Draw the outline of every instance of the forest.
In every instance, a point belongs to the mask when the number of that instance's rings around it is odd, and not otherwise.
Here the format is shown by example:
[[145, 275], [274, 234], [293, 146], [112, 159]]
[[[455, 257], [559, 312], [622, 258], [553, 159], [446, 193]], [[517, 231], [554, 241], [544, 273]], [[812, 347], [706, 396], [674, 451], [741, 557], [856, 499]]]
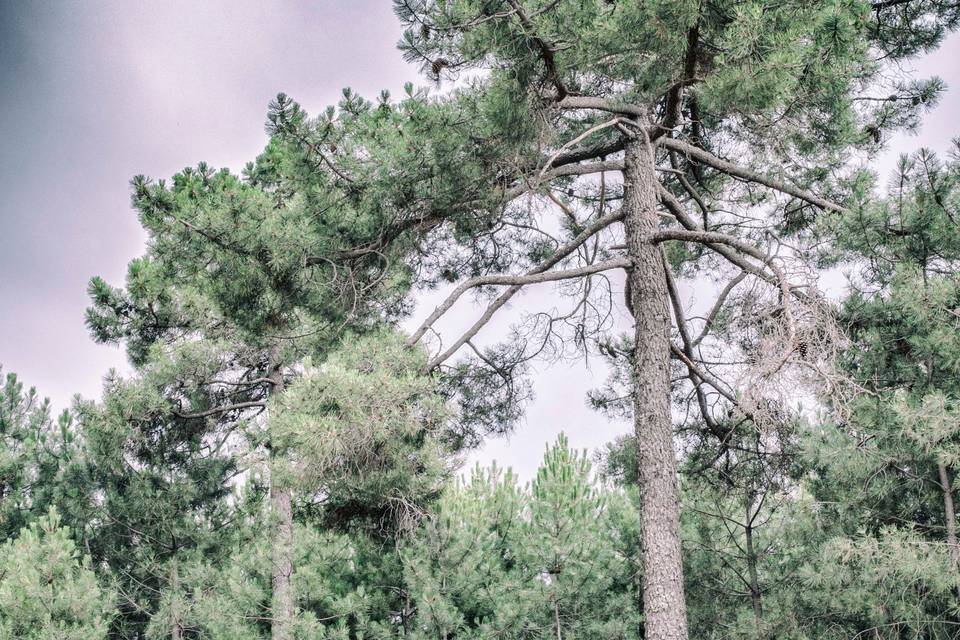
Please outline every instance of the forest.
[[[131, 257], [124, 282], [91, 277], [85, 322], [92, 340], [124, 349], [131, 373], [104, 372], [102, 396], [59, 409], [11, 370], [0, 381], [0, 640], [303, 640], [619, 640], [855, 640], [960, 638], [960, 542], [956, 528], [960, 465], [960, 137], [947, 155], [920, 148], [900, 158], [893, 175], [879, 175], [874, 162], [894, 134], [916, 130], [947, 89], [943, 80], [907, 72], [908, 62], [937, 48], [960, 24], [957, 0], [393, 0], [404, 34], [397, 53], [422, 72], [400, 95], [343, 92], [340, 102], [314, 114], [281, 92], [265, 108], [266, 146], [240, 173], [198, 162], [169, 177], [132, 177], [131, 206], [148, 239], [142, 255]], [[588, 398], [567, 397], [631, 428], [598, 451], [580, 451], [563, 435], [547, 444], [535, 478], [523, 483], [510, 468], [463, 463], [484, 442], [539, 425], [524, 420], [536, 372], [570, 359], [589, 359], [600, 376]], [[536, 285], [550, 292], [548, 306], [531, 311], [491, 341], [490, 323]], [[445, 317], [473, 302], [473, 316], [459, 335], [438, 329]], [[431, 312], [414, 304], [427, 292], [438, 302]]]

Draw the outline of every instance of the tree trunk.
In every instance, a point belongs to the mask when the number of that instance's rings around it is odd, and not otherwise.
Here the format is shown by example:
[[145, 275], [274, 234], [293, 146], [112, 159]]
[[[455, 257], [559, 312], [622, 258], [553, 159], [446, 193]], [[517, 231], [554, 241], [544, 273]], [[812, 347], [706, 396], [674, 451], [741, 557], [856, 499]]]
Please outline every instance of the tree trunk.
[[757, 566], [758, 560], [754, 545], [752, 521], [755, 516], [753, 512], [753, 496], [749, 494], [745, 502], [746, 507], [745, 534], [745, 547], [750, 585], [750, 593], [755, 619], [758, 640], [762, 640], [763, 636], [762, 625], [762, 597], [759, 582]]
[[635, 322], [634, 381], [634, 426], [636, 438], [642, 536], [643, 600], [646, 640], [686, 640], [688, 636], [684, 594], [679, 525], [679, 506], [671, 413], [669, 342], [671, 325], [664, 263], [658, 246], [648, 240], [658, 230], [657, 196], [652, 144], [638, 138], [627, 142], [625, 154], [623, 209], [625, 214], [626, 247], [633, 264], [628, 277], [629, 300]]
[[558, 640], [562, 640], [561, 628], [561, 624], [559, 610], [559, 604], [557, 600], [554, 600], [554, 615], [555, 619], [556, 639]]
[[[270, 481], [270, 502], [273, 531], [272, 550], [272, 640], [292, 640], [293, 636], [294, 603], [293, 599], [292, 580], [293, 521], [291, 491], [277, 478], [278, 474], [271, 468]], [[273, 384], [271, 395], [282, 393], [284, 386], [282, 373], [278, 364], [269, 374]], [[270, 455], [273, 462], [277, 453], [276, 448], [271, 446]]]
[[180, 603], [180, 585], [177, 558], [175, 556], [171, 561], [169, 580], [169, 587], [171, 595], [170, 610], [169, 609], [170, 621], [170, 634], [171, 640], [182, 640], [183, 635], [183, 624], [181, 618], [179, 603]]
[[292, 587], [292, 514], [291, 495], [289, 489], [279, 487], [271, 481], [271, 506], [274, 523], [274, 533], [272, 555], [272, 640], [292, 640], [292, 628], [294, 609]]
[[956, 526], [956, 515], [952, 489], [952, 485], [947, 468], [943, 463], [937, 463], [939, 479], [943, 497], [945, 515], [946, 539], [950, 556], [955, 568], [960, 568], [960, 545], [958, 545]]

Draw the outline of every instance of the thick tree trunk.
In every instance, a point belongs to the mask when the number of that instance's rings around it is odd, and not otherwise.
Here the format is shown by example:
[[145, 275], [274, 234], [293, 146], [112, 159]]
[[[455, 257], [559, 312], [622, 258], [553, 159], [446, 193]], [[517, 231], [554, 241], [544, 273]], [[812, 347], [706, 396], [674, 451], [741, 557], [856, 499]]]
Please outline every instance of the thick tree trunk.
[[660, 248], [648, 240], [658, 229], [656, 178], [652, 145], [638, 138], [627, 142], [625, 153], [623, 209], [625, 214], [626, 246], [633, 264], [629, 276], [630, 303], [635, 323], [634, 384], [634, 420], [640, 488], [645, 639], [650, 640], [684, 640], [688, 638], [679, 531], [679, 506], [671, 413], [669, 344], [670, 322], [667, 285]]
[[951, 559], [955, 567], [960, 568], [960, 544], [958, 544], [956, 525], [956, 515], [952, 489], [952, 485], [947, 467], [943, 464], [939, 463], [937, 465], [944, 505], [946, 533], [946, 540]]
[[[278, 475], [271, 469], [270, 502], [273, 531], [272, 550], [272, 640], [292, 640], [293, 634], [294, 604], [292, 586], [293, 517], [291, 491], [278, 479]], [[271, 394], [283, 393], [284, 385], [281, 369], [277, 365], [270, 375], [273, 385]], [[271, 447], [270, 456], [274, 457], [277, 453], [275, 448]]]

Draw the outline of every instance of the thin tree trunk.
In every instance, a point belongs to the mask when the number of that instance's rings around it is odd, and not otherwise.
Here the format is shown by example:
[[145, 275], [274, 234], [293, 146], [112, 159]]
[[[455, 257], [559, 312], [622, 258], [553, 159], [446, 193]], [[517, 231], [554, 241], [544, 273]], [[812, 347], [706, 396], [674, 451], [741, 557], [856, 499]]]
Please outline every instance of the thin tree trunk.
[[[290, 489], [279, 481], [278, 474], [271, 470], [270, 489], [270, 501], [273, 530], [272, 551], [272, 640], [292, 640], [293, 636], [294, 603], [293, 599], [292, 580], [293, 567], [292, 558], [293, 543], [292, 539], [293, 527], [292, 503]], [[282, 373], [278, 364], [269, 374], [273, 384], [271, 395], [282, 393], [284, 386]], [[276, 448], [271, 446], [270, 454], [272, 459], [277, 455]]]
[[952, 485], [947, 467], [943, 463], [938, 463], [937, 466], [944, 505], [946, 532], [946, 540], [950, 556], [955, 568], [960, 568], [960, 546], [958, 543], [956, 525], [956, 515], [952, 489]]
[[171, 595], [170, 611], [169, 612], [170, 618], [171, 640], [182, 640], [183, 626], [179, 607], [180, 595], [179, 591], [180, 585], [178, 567], [176, 556], [171, 561], [169, 580], [169, 587]]
[[559, 604], [557, 600], [554, 600], [555, 627], [556, 629], [556, 640], [562, 640], [561, 628], [561, 624], [559, 610]]
[[625, 151], [624, 186], [624, 207], [627, 251], [633, 263], [628, 279], [630, 304], [635, 322], [634, 383], [634, 425], [637, 444], [642, 538], [643, 600], [646, 640], [686, 640], [688, 636], [684, 593], [679, 526], [679, 506], [671, 413], [669, 344], [670, 324], [667, 283], [660, 248], [648, 240], [658, 230], [656, 183], [652, 145], [638, 138], [628, 141]]
[[745, 534], [745, 547], [750, 585], [750, 593], [755, 619], [758, 640], [762, 640], [763, 636], [762, 627], [762, 597], [759, 582], [757, 566], [757, 556], [754, 543], [752, 522], [755, 514], [752, 513], [753, 499], [749, 494], [745, 502], [746, 507]]
[[272, 640], [292, 640], [292, 627], [294, 610], [292, 586], [292, 514], [291, 495], [289, 489], [282, 488], [271, 482], [271, 505], [274, 521], [274, 532], [272, 560], [272, 617]]

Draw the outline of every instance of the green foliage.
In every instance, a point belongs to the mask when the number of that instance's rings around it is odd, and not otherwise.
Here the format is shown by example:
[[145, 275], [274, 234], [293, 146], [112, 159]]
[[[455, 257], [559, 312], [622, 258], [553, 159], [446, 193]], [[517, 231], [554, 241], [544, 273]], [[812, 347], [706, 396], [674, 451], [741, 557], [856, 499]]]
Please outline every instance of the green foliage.
[[[521, 488], [510, 471], [476, 469], [468, 481], [450, 483], [458, 451], [513, 427], [531, 393], [522, 380], [529, 359], [585, 351], [596, 341], [615, 366], [609, 386], [591, 402], [615, 416], [632, 412], [634, 342], [607, 337], [612, 290], [584, 283], [576, 308], [492, 347], [429, 375], [427, 353], [409, 348], [391, 327], [410, 310], [410, 291], [472, 276], [535, 270], [623, 198], [624, 186], [577, 182], [580, 161], [608, 159], [641, 131], [715, 152], [789, 183], [847, 200], [847, 210], [817, 219], [800, 196], [780, 202], [719, 168], [660, 148], [651, 160], [664, 170], [657, 188], [697, 205], [705, 231], [732, 231], [751, 246], [767, 245], [771, 230], [826, 239], [823, 263], [853, 262], [861, 273], [840, 314], [855, 347], [842, 354], [841, 369], [860, 391], [848, 406], [826, 397], [831, 422], [807, 428], [782, 406], [769, 410], [777, 426], [708, 416], [684, 428], [683, 531], [690, 624], [697, 638], [955, 637], [960, 618], [949, 507], [960, 450], [959, 163], [924, 152], [903, 161], [887, 199], [875, 200], [871, 175], [849, 170], [853, 152], [873, 153], [889, 131], [913, 128], [944, 89], [939, 78], [892, 80], [895, 65], [934, 46], [960, 19], [950, 0], [874, 3], [857, 0], [525, 0], [396, 0], [397, 12], [407, 28], [400, 48], [437, 82], [458, 81], [443, 95], [407, 86], [403, 97], [367, 99], [346, 89], [340, 102], [312, 118], [283, 93], [269, 106], [266, 149], [239, 175], [200, 163], [166, 180], [132, 179], [132, 203], [148, 236], [146, 255], [132, 261], [122, 288], [92, 278], [86, 323], [97, 341], [124, 345], [136, 372], [128, 379], [108, 375], [102, 402], [75, 405], [83, 438], [10, 375], [0, 387], [0, 534], [11, 535], [56, 502], [79, 531], [91, 559], [82, 559], [55, 512], [30, 524], [0, 557], [0, 637], [61, 638], [266, 638], [271, 634], [274, 525], [264, 487], [294, 492], [294, 634], [299, 638], [624, 639], [642, 637], [636, 443], [628, 439], [608, 448], [602, 481], [563, 437], [549, 449], [534, 481]], [[692, 242], [667, 247], [669, 267], [688, 276], [713, 267], [712, 253]], [[605, 259], [618, 251], [595, 236], [546, 268]], [[739, 346], [750, 340], [723, 307], [714, 318], [717, 336]], [[543, 225], [541, 195], [560, 205], [568, 219]], [[110, 576], [119, 596], [119, 616], [97, 581], [94, 569]], [[571, 175], [545, 176], [563, 156]]]
[[273, 446], [285, 452], [283, 462], [275, 463], [274, 472], [284, 474], [302, 493], [316, 501], [332, 523], [364, 520], [381, 528], [387, 519], [412, 525], [425, 505], [436, 496], [449, 473], [449, 451], [443, 442], [448, 411], [443, 397], [437, 393], [435, 381], [424, 373], [425, 353], [405, 346], [399, 333], [383, 331], [360, 338], [346, 337], [344, 345], [316, 367], [308, 362], [302, 375], [272, 406], [271, 423]]
[[[957, 159], [944, 163], [925, 150], [910, 158], [903, 158], [886, 200], [869, 204], [837, 221], [837, 245], [859, 268], [860, 287], [844, 303], [843, 318], [857, 347], [844, 354], [842, 366], [862, 391], [848, 406], [836, 406], [836, 423], [819, 426], [808, 438], [809, 463], [815, 473], [809, 486], [823, 506], [819, 518], [827, 538], [814, 555], [807, 578], [811, 587], [803, 601], [821, 610], [823, 637], [844, 637], [842, 630], [873, 630], [878, 637], [955, 637], [958, 617], [955, 598], [957, 557], [955, 501], [958, 440], [957, 404], [960, 399], [960, 365], [956, 310], [960, 304], [960, 240], [954, 220], [958, 214]], [[823, 593], [844, 593], [844, 597], [830, 602]]]
[[74, 520], [76, 510], [81, 509], [88, 496], [89, 486], [82, 481], [82, 443], [72, 412], [65, 410], [54, 420], [49, 400], [41, 399], [34, 388], [25, 391], [22, 383], [15, 373], [7, 373], [4, 378], [0, 369], [0, 540], [11, 538], [35, 519], [45, 514], [51, 505], [61, 505], [61, 513], [65, 513], [70, 521]]
[[55, 509], [51, 507], [48, 514], [22, 529], [18, 537], [5, 543], [0, 554], [0, 638], [32, 640], [101, 640], [107, 637], [108, 624], [115, 611], [112, 592], [101, 587], [87, 557], [82, 557]]
[[[338, 640], [360, 637], [375, 638], [395, 637], [392, 612], [402, 606], [399, 558], [394, 550], [363, 534], [332, 532], [310, 523], [296, 526], [294, 533], [294, 564], [297, 568], [293, 582], [297, 612], [293, 633], [297, 639]], [[271, 554], [269, 532], [260, 519], [232, 542], [230, 555], [219, 562], [199, 554], [181, 561], [178, 566], [178, 584], [165, 589], [163, 599], [147, 631], [147, 638], [168, 638], [173, 612], [186, 632], [214, 640], [270, 638], [271, 574]]]
[[[880, 131], [903, 125], [936, 99], [939, 80], [907, 86], [891, 86], [893, 100], [857, 103], [851, 99], [867, 86], [883, 84], [877, 49], [890, 61], [932, 48], [960, 18], [955, 7], [945, 2], [912, 3], [901, 15], [899, 7], [877, 8], [856, 0], [772, 3], [760, 1], [715, 3], [626, 0], [556, 1], [538, 0], [518, 3], [519, 9], [478, 0], [397, 0], [394, 7], [407, 28], [400, 46], [406, 57], [437, 79], [455, 77], [473, 68], [490, 71], [485, 88], [486, 113], [506, 114], [491, 119], [518, 133], [519, 140], [536, 140], [531, 114], [559, 93], [605, 97], [615, 104], [663, 105], [663, 97], [680, 82], [689, 87], [693, 135], [702, 139], [705, 134], [717, 145], [729, 135], [770, 151], [787, 143], [804, 155], [852, 145], [871, 145]], [[541, 54], [544, 48], [552, 49], [549, 60]]]
[[571, 450], [563, 436], [547, 452], [536, 478], [525, 490], [519, 487], [510, 471], [475, 469], [469, 480], [448, 489], [404, 555], [409, 588], [417, 609], [413, 637], [503, 638], [633, 638], [639, 627], [637, 576], [628, 559], [636, 541], [637, 516], [630, 502], [621, 494], [604, 489], [590, 476], [590, 466], [584, 457]]
[[818, 555], [801, 576], [806, 590], [799, 599], [801, 604], [812, 605], [821, 617], [813, 627], [811, 637], [832, 639], [849, 638], [853, 633], [871, 634], [880, 638], [920, 637], [955, 638], [958, 615], [956, 569], [941, 545], [907, 528], [893, 524], [884, 527], [872, 535], [861, 534], [851, 538], [835, 538], [825, 543], [818, 551]]

